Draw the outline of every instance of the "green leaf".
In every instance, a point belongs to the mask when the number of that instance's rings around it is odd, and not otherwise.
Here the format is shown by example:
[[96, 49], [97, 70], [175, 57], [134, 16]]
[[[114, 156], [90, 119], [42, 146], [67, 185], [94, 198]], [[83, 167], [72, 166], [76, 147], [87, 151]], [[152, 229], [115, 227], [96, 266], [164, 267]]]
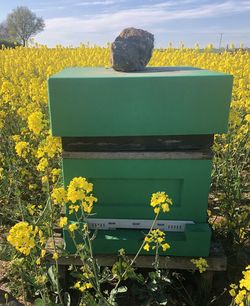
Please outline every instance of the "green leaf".
[[42, 299], [40, 298], [39, 298], [35, 300], [35, 304], [33, 305], [38, 306], [43, 306], [44, 304]]
[[67, 292], [65, 292], [64, 295], [64, 302], [66, 306], [70, 306], [71, 304], [71, 298], [69, 293]]
[[54, 272], [54, 266], [50, 266], [48, 270], [48, 272], [49, 278], [51, 282], [54, 289], [56, 290], [57, 288], [57, 280], [56, 276]]

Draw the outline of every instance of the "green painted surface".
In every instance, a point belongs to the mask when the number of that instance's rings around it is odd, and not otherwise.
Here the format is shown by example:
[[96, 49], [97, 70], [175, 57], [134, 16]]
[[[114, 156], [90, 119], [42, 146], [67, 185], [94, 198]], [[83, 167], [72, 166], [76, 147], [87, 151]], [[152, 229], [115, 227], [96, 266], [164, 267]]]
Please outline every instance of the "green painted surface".
[[[185, 232], [166, 232], [166, 242], [171, 246], [166, 252], [160, 251], [160, 255], [175, 256], [190, 256], [194, 257], [201, 256], [205, 257], [209, 255], [211, 232], [208, 224], [193, 224], [191, 225], [187, 225]], [[94, 254], [118, 254], [118, 249], [124, 248], [127, 254], [135, 254], [139, 248], [147, 232], [148, 231], [134, 230], [112, 230], [114, 231], [99, 230], [96, 237], [93, 241], [93, 248]], [[76, 252], [70, 233], [66, 230], [63, 231], [66, 245], [66, 250], [72, 253]], [[75, 238], [78, 243], [84, 243], [77, 230], [75, 233]], [[154, 251], [149, 251], [149, 252], [142, 250], [141, 255], [155, 255]], [[81, 223], [80, 228], [83, 227]]]
[[[152, 219], [154, 215], [150, 202], [152, 192], [164, 191], [171, 197], [174, 203], [169, 213], [160, 215], [160, 219], [179, 220], [189, 220], [201, 223], [206, 222], [208, 195], [210, 183], [210, 177], [212, 162], [211, 160], [105, 160], [63, 159], [63, 170], [65, 187], [67, 186], [72, 178], [80, 176], [85, 177], [94, 184], [94, 194], [98, 199], [98, 203], [95, 204], [95, 218]], [[73, 219], [73, 215], [69, 215], [69, 219]]]
[[131, 73], [116, 72], [111, 69], [99, 68], [69, 68], [49, 78], [49, 99], [52, 133], [56, 136], [118, 136], [189, 135], [223, 133], [227, 131], [227, 126], [232, 85], [232, 76], [227, 74], [197, 69], [190, 67], [161, 67], [157, 68], [148, 68], [145, 72]]

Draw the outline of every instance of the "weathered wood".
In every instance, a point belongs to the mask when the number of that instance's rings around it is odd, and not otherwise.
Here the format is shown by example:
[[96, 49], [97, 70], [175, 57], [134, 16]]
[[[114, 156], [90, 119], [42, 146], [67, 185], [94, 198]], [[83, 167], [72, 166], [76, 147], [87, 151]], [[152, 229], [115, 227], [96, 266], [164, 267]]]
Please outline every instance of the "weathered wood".
[[[221, 244], [211, 243], [210, 256], [206, 258], [208, 265], [207, 271], [225, 271], [227, 266], [227, 258], [221, 245]], [[190, 260], [193, 258], [189, 257], [176, 257], [160, 256], [159, 261], [159, 267], [166, 269], [197, 270]], [[58, 237], [54, 237], [58, 251], [61, 255], [58, 260], [58, 264], [67, 266], [70, 265], [74, 265], [78, 266], [82, 265], [80, 258], [74, 255], [64, 255], [59, 251], [63, 249], [64, 243], [63, 238], [56, 236]], [[135, 267], [146, 268], [152, 268], [152, 264], [154, 261], [154, 256], [148, 255], [143, 255], [138, 257], [135, 263]], [[117, 260], [117, 255], [97, 255], [95, 256], [100, 266], [112, 266]], [[49, 240], [46, 246], [46, 249], [48, 253], [47, 259], [53, 262], [52, 255], [54, 251], [52, 240]], [[127, 255], [128, 259], [133, 259], [133, 255]]]
[[131, 160], [129, 159], [137, 160], [141, 159], [156, 160], [162, 160], [169, 159], [167, 160], [186, 159], [190, 160], [203, 159], [212, 159], [212, 150], [203, 150], [205, 151], [201, 151], [169, 152], [67, 152], [63, 151], [62, 156], [63, 158], [84, 159], [109, 159], [116, 160], [114, 159]]
[[103, 151], [101, 152], [110, 151], [165, 151], [194, 150], [205, 150], [211, 148], [213, 141], [213, 134], [209, 135], [183, 135], [161, 136], [134, 136], [112, 137], [62, 137], [62, 146], [64, 151], [72, 152], [97, 151]]

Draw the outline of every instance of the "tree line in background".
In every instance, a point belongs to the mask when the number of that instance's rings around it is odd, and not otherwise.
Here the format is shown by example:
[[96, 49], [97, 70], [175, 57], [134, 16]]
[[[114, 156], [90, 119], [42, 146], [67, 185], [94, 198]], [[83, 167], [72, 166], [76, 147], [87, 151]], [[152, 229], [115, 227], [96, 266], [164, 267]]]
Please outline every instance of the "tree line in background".
[[16, 44], [24, 46], [28, 46], [28, 40], [33, 36], [44, 30], [45, 25], [44, 21], [42, 17], [38, 17], [28, 8], [23, 6], [19, 6], [10, 13], [8, 15], [5, 21], [0, 24], [0, 46], [3, 44], [9, 47], [13, 46]]

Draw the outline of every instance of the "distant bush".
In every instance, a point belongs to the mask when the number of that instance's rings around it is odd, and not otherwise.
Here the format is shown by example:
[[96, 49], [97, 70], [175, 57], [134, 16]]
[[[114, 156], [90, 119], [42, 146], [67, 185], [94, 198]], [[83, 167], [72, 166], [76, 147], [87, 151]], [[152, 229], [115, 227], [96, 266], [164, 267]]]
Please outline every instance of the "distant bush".
[[4, 45], [6, 48], [16, 48], [14, 47], [20, 46], [20, 44], [15, 42], [4, 40], [0, 39], [0, 49], [2, 49]]

